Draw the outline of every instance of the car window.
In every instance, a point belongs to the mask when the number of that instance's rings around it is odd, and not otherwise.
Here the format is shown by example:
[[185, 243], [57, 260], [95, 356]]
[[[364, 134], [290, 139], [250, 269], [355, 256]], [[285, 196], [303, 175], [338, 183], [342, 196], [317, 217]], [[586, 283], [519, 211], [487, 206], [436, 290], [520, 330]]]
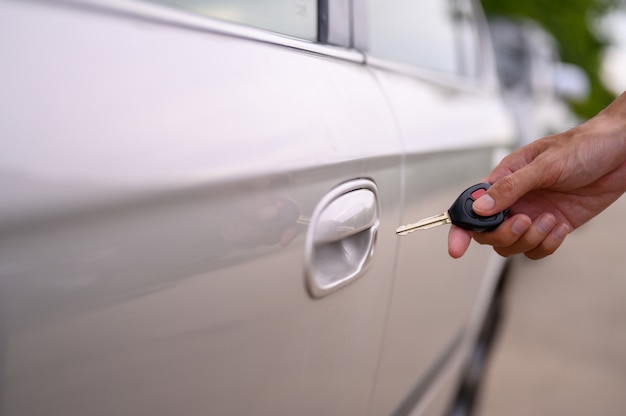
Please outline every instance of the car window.
[[451, 74], [476, 75], [478, 38], [471, 3], [465, 0], [434, 1], [430, 0], [368, 0], [367, 22], [369, 31], [368, 50], [372, 56]]
[[316, 41], [318, 24], [317, 15], [317, 0], [148, 0], [186, 10], [197, 14], [255, 27], [312, 41]]
[[448, 1], [417, 0], [368, 0], [369, 52], [374, 56], [446, 72], [456, 72], [457, 64], [456, 60], [454, 34], [450, 9]]

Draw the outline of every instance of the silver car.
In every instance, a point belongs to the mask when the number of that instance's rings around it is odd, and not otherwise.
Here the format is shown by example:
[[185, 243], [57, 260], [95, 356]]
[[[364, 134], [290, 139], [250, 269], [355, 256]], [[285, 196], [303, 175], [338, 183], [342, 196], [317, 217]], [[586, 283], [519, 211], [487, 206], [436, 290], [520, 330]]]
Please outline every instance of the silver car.
[[6, 0], [0, 3], [0, 141], [0, 412], [1, 416], [44, 415], [437, 415], [464, 408], [485, 346], [484, 331], [497, 303], [497, 287], [505, 262], [488, 248], [473, 245], [463, 259], [453, 261], [446, 252], [447, 226], [398, 237], [393, 232], [399, 225], [445, 211], [462, 190], [480, 180], [515, 139], [515, 126], [500, 97], [492, 50], [481, 12], [473, 1], [387, 0]]

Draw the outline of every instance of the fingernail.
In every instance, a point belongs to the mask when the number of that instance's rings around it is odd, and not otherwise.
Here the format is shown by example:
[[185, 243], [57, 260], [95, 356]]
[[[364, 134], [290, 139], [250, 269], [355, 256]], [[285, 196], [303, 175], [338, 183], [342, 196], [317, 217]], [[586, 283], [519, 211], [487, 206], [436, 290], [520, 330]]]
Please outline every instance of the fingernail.
[[560, 240], [564, 240], [567, 236], [569, 234], [570, 230], [569, 226], [566, 224], [560, 224], [554, 229], [553, 233], [556, 238]]
[[537, 229], [542, 233], [545, 234], [547, 233], [554, 227], [555, 223], [555, 218], [551, 215], [543, 215], [545, 216], [540, 217], [536, 225]]
[[473, 209], [476, 211], [481, 211], [486, 212], [484, 211], [489, 211], [495, 206], [495, 202], [493, 198], [487, 194], [484, 194], [484, 195], [477, 199], [473, 204]]
[[523, 234], [527, 229], [528, 229], [529, 225], [528, 221], [526, 221], [520, 218], [517, 218], [512, 225], [511, 229], [514, 234], [519, 235]]

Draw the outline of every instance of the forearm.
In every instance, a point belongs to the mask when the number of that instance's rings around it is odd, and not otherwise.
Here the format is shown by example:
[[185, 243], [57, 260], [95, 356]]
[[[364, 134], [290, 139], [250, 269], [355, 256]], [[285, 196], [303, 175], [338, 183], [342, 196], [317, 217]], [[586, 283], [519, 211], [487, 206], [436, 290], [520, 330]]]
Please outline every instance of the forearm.
[[600, 116], [605, 114], [610, 117], [617, 122], [621, 121], [622, 126], [626, 125], [626, 91], [615, 99], [612, 103], [599, 113]]
[[620, 143], [619, 149], [624, 156], [626, 162], [626, 91], [618, 97], [608, 106], [597, 115], [594, 119], [597, 119], [610, 129], [608, 133], [612, 138]]

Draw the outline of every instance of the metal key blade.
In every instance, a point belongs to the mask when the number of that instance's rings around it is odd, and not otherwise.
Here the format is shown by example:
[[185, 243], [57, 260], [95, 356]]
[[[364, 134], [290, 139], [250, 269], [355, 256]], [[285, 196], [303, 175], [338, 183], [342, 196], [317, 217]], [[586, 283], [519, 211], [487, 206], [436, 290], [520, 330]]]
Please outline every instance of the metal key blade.
[[451, 220], [449, 216], [447, 211], [442, 214], [426, 218], [412, 224], [402, 225], [396, 229], [396, 234], [400, 236], [406, 235], [414, 231], [419, 230], [423, 230], [435, 227], [441, 225], [446, 224], [450, 224]]

